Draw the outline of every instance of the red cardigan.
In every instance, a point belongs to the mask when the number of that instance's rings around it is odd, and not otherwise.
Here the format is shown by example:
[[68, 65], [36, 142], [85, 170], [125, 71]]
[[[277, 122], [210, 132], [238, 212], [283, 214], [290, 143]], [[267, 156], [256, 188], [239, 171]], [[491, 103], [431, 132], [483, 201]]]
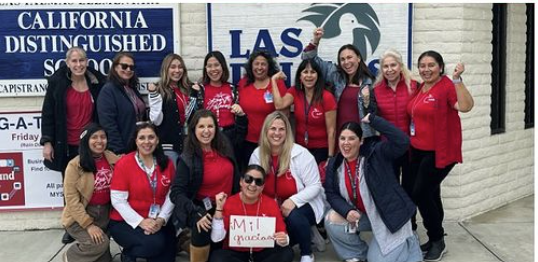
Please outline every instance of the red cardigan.
[[407, 107], [408, 103], [416, 93], [417, 87], [417, 82], [411, 79], [411, 92], [410, 94], [405, 83], [405, 79], [401, 75], [401, 81], [397, 84], [395, 92], [384, 80], [375, 86], [374, 90], [377, 103], [377, 114], [390, 122], [409, 136], [410, 117], [407, 113]]

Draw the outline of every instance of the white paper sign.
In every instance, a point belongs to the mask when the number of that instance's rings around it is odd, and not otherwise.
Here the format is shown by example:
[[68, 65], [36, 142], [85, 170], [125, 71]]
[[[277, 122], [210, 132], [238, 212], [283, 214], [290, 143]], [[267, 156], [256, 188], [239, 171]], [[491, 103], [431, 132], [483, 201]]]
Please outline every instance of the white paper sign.
[[276, 217], [244, 216], [237, 216], [233, 215], [230, 216], [229, 239], [229, 247], [248, 247], [261, 248], [274, 247], [274, 238], [273, 236], [275, 232], [276, 222]]

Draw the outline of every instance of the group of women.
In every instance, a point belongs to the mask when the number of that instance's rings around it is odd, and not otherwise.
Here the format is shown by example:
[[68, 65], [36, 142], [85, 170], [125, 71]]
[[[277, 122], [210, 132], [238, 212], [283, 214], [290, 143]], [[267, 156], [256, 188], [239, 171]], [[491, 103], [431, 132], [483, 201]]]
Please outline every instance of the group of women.
[[[365, 64], [358, 49], [346, 44], [339, 49], [336, 65], [316, 55], [324, 29], [317, 28], [305, 50], [295, 78], [295, 85], [288, 90], [284, 82], [287, 76], [279, 71], [274, 58], [265, 51], [254, 51], [245, 65], [246, 74], [236, 87], [228, 82], [229, 72], [224, 56], [218, 51], [209, 52], [204, 60], [203, 79], [194, 83], [189, 80], [184, 62], [180, 55], [170, 54], [163, 59], [159, 82], [149, 85], [148, 106], [138, 91], [138, 82], [134, 57], [128, 53], [117, 53], [105, 84], [103, 76], [87, 67], [87, 58], [83, 49], [75, 47], [67, 51], [66, 64], [51, 77], [43, 106], [43, 153], [48, 167], [63, 172], [66, 205], [61, 219], [68, 235], [78, 240], [64, 254], [64, 261], [111, 261], [108, 232], [122, 248], [121, 260], [175, 261], [177, 234], [190, 230], [190, 261], [292, 261], [292, 246], [298, 244], [301, 262], [315, 261], [311, 244], [318, 224], [323, 224], [339, 258], [345, 261], [439, 261], [445, 252], [442, 203], [440, 193], [440, 184], [457, 162], [461, 162], [461, 127], [458, 111], [467, 112], [473, 107], [473, 99], [461, 80], [464, 65], [458, 64], [450, 80], [446, 75], [442, 56], [433, 51], [424, 52], [417, 61], [422, 83], [413, 80], [399, 53], [389, 49], [380, 59], [380, 71], [376, 81]], [[275, 217], [274, 248], [229, 246], [230, 216], [261, 216]], [[415, 218], [417, 207], [422, 216], [429, 240], [420, 247]], [[362, 231], [372, 231], [373, 237], [368, 245], [361, 237]], [[293, 104], [294, 128], [288, 118]]]

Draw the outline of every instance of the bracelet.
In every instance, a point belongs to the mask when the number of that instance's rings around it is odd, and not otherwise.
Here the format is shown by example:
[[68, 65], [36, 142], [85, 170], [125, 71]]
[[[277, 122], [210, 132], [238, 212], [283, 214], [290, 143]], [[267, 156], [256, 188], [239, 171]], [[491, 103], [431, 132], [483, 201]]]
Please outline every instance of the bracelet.
[[223, 210], [221, 209], [217, 209], [214, 211], [223, 212]]
[[453, 84], [458, 84], [462, 83], [462, 79], [460, 75], [459, 79], [454, 79], [452, 80]]

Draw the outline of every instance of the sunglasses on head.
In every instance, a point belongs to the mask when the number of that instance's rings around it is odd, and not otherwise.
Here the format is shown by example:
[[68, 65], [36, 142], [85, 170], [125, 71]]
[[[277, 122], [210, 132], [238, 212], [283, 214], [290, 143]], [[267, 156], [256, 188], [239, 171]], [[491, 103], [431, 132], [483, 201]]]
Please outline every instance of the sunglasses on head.
[[119, 66], [120, 64], [122, 70], [127, 70], [129, 68], [130, 71], [134, 71], [136, 67], [135, 65], [132, 65], [124, 63], [119, 63]]
[[254, 181], [256, 186], [263, 186], [265, 182], [263, 178], [255, 178], [252, 176], [248, 174], [245, 174], [243, 178], [245, 183], [250, 184]]

